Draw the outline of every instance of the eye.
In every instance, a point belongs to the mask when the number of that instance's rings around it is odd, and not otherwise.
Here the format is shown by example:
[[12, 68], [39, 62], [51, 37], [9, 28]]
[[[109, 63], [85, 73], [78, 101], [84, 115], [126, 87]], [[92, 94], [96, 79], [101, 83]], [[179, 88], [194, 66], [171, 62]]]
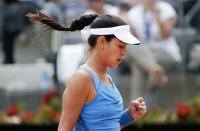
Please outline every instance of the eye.
[[123, 46], [119, 46], [119, 48], [125, 48]]

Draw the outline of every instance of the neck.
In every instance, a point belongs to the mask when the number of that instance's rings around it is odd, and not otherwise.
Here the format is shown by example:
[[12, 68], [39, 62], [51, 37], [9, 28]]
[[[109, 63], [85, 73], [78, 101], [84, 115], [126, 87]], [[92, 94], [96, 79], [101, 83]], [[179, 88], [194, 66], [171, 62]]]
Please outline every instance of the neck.
[[100, 15], [104, 15], [106, 13], [102, 10], [100, 11], [98, 11], [99, 16]]
[[102, 77], [106, 76], [107, 66], [103, 64], [102, 60], [100, 59], [99, 58], [98, 54], [94, 52], [91, 52], [91, 53], [87, 61], [86, 60], [86, 64], [92, 68], [95, 72], [96, 73], [101, 77]]
[[153, 11], [154, 9], [154, 2], [150, 1], [149, 2], [145, 2], [144, 5], [144, 10], [147, 11]]
[[96, 13], [100, 15], [104, 15], [105, 14], [104, 7], [103, 5], [100, 9], [100, 6], [97, 10], [96, 8]]

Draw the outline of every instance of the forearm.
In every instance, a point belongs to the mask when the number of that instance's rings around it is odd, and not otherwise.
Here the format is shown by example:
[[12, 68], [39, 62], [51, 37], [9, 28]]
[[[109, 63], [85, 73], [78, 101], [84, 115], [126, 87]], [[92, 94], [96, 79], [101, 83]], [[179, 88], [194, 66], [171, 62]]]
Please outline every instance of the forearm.
[[160, 29], [160, 33], [162, 37], [163, 38], [167, 38], [171, 35], [172, 31], [172, 27], [173, 28], [171, 24], [168, 23], [170, 22], [165, 22], [161, 20], [160, 16], [157, 16], [156, 18], [158, 25]]

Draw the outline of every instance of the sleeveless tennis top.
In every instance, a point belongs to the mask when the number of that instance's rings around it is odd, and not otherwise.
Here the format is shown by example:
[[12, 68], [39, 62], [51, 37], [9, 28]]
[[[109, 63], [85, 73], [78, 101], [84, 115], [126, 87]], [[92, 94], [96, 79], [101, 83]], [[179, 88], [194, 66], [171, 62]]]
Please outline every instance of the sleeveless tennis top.
[[120, 131], [120, 123], [119, 123], [122, 111], [123, 111], [123, 102], [120, 94], [118, 90], [112, 80], [110, 79], [111, 85], [112, 83], [112, 88], [107, 86], [105, 83], [101, 82], [101, 81], [95, 73], [88, 65], [84, 64], [79, 68], [88, 71], [91, 76], [92, 76], [94, 84], [96, 91], [96, 96], [91, 102], [84, 105], [82, 110], [78, 121], [73, 129], [73, 131]]

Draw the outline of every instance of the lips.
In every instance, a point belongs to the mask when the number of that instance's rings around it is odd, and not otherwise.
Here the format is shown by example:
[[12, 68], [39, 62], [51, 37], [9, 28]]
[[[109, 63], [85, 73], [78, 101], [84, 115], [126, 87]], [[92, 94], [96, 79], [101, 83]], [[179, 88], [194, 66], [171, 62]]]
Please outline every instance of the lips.
[[121, 62], [121, 59], [117, 59], [118, 62]]

